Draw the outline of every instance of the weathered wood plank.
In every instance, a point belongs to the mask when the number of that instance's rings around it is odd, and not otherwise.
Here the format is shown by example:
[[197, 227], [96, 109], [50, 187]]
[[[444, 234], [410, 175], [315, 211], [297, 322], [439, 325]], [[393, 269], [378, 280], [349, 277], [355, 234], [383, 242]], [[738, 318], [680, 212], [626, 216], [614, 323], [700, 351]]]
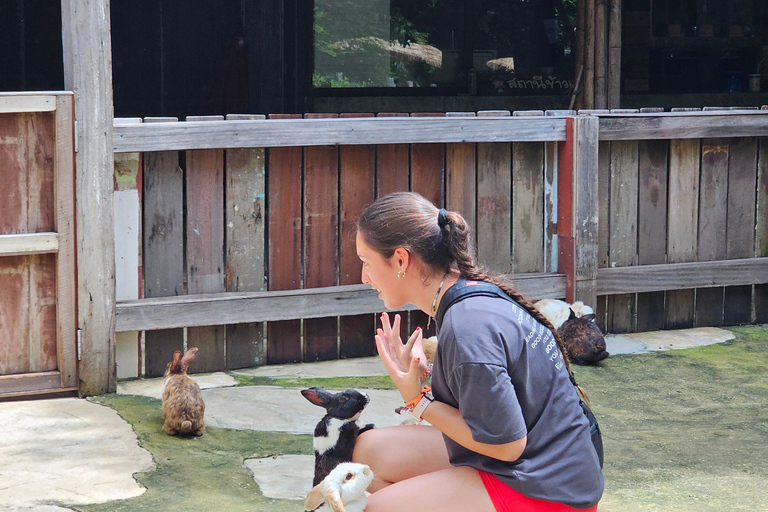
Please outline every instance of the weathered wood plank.
[[[340, 207], [341, 215], [340, 248], [340, 285], [360, 284], [362, 268], [361, 263], [357, 255], [355, 239], [356, 235], [355, 225], [359, 216], [367, 205], [374, 200], [376, 150], [375, 146], [341, 146], [340, 185]], [[349, 310], [339, 321], [340, 328], [339, 353], [340, 357], [356, 357], [374, 355], [376, 351], [374, 339], [375, 327], [375, 317], [369, 314], [351, 315]], [[395, 175], [402, 176], [402, 171], [398, 168]], [[384, 306], [380, 303], [379, 310]], [[407, 177], [407, 163], [405, 169]]]
[[[207, 294], [145, 299], [120, 303], [117, 311], [116, 330], [121, 331], [165, 329], [187, 326], [217, 325], [223, 323], [260, 322], [264, 321], [275, 322], [290, 321], [297, 318], [319, 318], [339, 315], [380, 313], [384, 308], [376, 292], [367, 285], [356, 284], [324, 288], [280, 291]], [[519, 274], [510, 276], [523, 295], [533, 300], [548, 298], [563, 298], [565, 293], [565, 277], [561, 274]], [[414, 309], [411, 305], [404, 309]]]
[[[304, 149], [304, 287], [311, 288], [333, 286], [338, 284], [338, 263], [339, 227], [338, 221], [339, 201], [339, 146], [312, 146]], [[308, 362], [312, 361], [336, 359], [338, 354], [338, 319], [334, 317], [315, 319], [305, 319], [304, 327], [303, 361]], [[305, 118], [326, 118], [339, 117], [335, 114], [306, 114]], [[345, 155], [345, 164], [347, 159], [356, 160], [355, 155]]]
[[[225, 152], [226, 170], [225, 242], [226, 276], [225, 285], [228, 292], [265, 290], [264, 264], [265, 260], [265, 148], [247, 148], [243, 149], [230, 149]], [[264, 323], [244, 323], [226, 325], [226, 368], [231, 369], [262, 365], [266, 363], [264, 344]], [[265, 116], [228, 115], [226, 120], [259, 119]]]
[[[665, 264], [666, 256], [668, 157], [669, 142], [664, 140], [644, 140], [638, 142], [639, 191], [638, 198], [638, 265]], [[638, 293], [637, 300], [637, 331], [642, 332], [662, 329], [664, 325], [664, 292], [659, 292]]]
[[555, 141], [564, 139], [564, 120], [556, 116], [540, 117], [479, 117], [475, 118], [437, 117], [393, 117], [322, 119], [290, 119], [271, 117], [267, 120], [216, 122], [196, 122], [124, 125], [114, 126], [114, 152], [129, 152], [252, 147], [299, 147], [319, 145], [334, 145], [469, 142]]
[[548, 142], [544, 144], [544, 234], [545, 238], [544, 243], [544, 271], [549, 272], [557, 272], [558, 254], [558, 199], [557, 194], [558, 172], [558, 143]]
[[46, 390], [57, 390], [61, 388], [61, 382], [62, 378], [59, 371], [49, 371], [40, 373], [17, 375], [4, 375], [0, 376], [0, 398], [6, 395]]
[[[301, 288], [302, 248], [301, 240], [302, 222], [301, 200], [302, 194], [302, 148], [272, 148], [267, 153], [268, 164], [267, 187], [269, 209], [267, 219], [269, 232], [268, 251], [268, 290], [288, 290]], [[292, 320], [270, 323], [267, 327], [267, 363], [285, 363], [300, 362], [302, 357], [301, 344], [301, 320]], [[275, 120], [290, 120], [300, 118], [300, 115], [274, 115]]]
[[544, 150], [543, 143], [512, 143], [512, 251], [511, 256], [513, 272], [519, 273], [544, 271]]
[[[725, 259], [726, 253], [725, 237], [726, 233], [728, 184], [728, 156], [729, 152], [728, 139], [702, 139], [698, 233], [697, 261], [716, 261]], [[695, 326], [723, 326], [723, 310], [724, 290], [720, 288], [697, 289], [696, 296], [696, 309]]]
[[[4, 341], [0, 345], [0, 374], [17, 374], [29, 371], [29, 317], [30, 313], [29, 260], [20, 256], [0, 259], [0, 320], [0, 335]], [[2, 226], [2, 221], [0, 217], [0, 226]]]
[[[143, 200], [143, 258], [144, 296], [150, 298], [182, 295], [186, 293], [184, 282], [184, 196], [184, 174], [179, 165], [179, 153], [174, 151], [144, 153]], [[163, 376], [167, 363], [171, 361], [174, 351], [183, 349], [184, 331], [180, 329], [146, 332], [144, 338], [143, 370], [146, 377]], [[159, 122], [151, 119], [144, 119], [144, 123]]]
[[[696, 139], [683, 139], [670, 141], [669, 196], [676, 199], [670, 203], [668, 214], [667, 263], [693, 262], [696, 258], [698, 223], [698, 210], [700, 155], [700, 141]], [[695, 290], [668, 291], [665, 300], [665, 329], [693, 327]]]
[[611, 114], [600, 116], [600, 140], [682, 139], [725, 137], [768, 136], [768, 113], [760, 111], [710, 111], [705, 112], [641, 113], [629, 115]]
[[[752, 257], [755, 237], [755, 211], [757, 168], [757, 138], [739, 138], [730, 140], [728, 160], [728, 196], [726, 234], [726, 259], [736, 259]], [[727, 325], [733, 325], [749, 323], [752, 317], [752, 286], [732, 286], [725, 288], [725, 305], [724, 320]]]
[[57, 233], [53, 232], [47, 233], [27, 233], [8, 235], [0, 235], [0, 256], [27, 255], [45, 253], [54, 253], [58, 252], [59, 244], [59, 237]]
[[574, 117], [574, 174], [573, 178], [574, 270], [574, 300], [580, 300], [587, 304], [595, 304], [597, 300], [596, 284], [597, 268], [599, 207], [598, 186], [598, 132], [599, 122], [598, 118], [589, 116]]
[[693, 288], [706, 288], [731, 285], [743, 286], [768, 283], [768, 257], [734, 260], [648, 265], [630, 267], [598, 269], [598, 293], [608, 295], [619, 293], [651, 292], [655, 291], [672, 290], [692, 291]]
[[16, 92], [10, 93], [4, 92], [0, 94], [0, 114], [11, 113], [38, 112], [45, 112], [57, 110], [57, 94], [31, 93]]
[[[768, 137], [761, 137], [759, 141], [758, 153], [759, 152], [757, 184], [756, 191], [756, 216], [755, 249], [754, 253], [756, 257], [768, 257]], [[759, 323], [768, 323], [768, 283], [754, 286], [754, 305], [755, 315], [754, 322]]]
[[[224, 235], [222, 218], [224, 214], [224, 151], [220, 149], [212, 150], [192, 150], [187, 152], [186, 159], [186, 262], [187, 290], [189, 294], [223, 292], [225, 288]], [[195, 347], [199, 349], [197, 359], [190, 371], [201, 372], [222, 371], [225, 367], [225, 326], [221, 325], [187, 329], [187, 347]]]
[[477, 227], [476, 235], [479, 263], [496, 272], [507, 273], [512, 271], [511, 250], [512, 224], [512, 207], [511, 203], [512, 179], [511, 145], [507, 143], [480, 143], [477, 147], [478, 166], [477, 171]]
[[[637, 141], [616, 141], [611, 143], [610, 171], [609, 255], [608, 268], [632, 266], [637, 263], [637, 225], [638, 203], [638, 176], [639, 170]], [[635, 328], [635, 296], [631, 294], [619, 294], [609, 297], [607, 305], [608, 318], [607, 323], [607, 331], [614, 333], [634, 332]]]
[[73, 94], [58, 94], [56, 101], [56, 110], [54, 115], [55, 131], [55, 147], [54, 166], [55, 186], [54, 191], [56, 208], [54, 227], [59, 237], [59, 248], [56, 263], [57, 287], [58, 365], [62, 388], [72, 388], [78, 385], [76, 332], [77, 328], [77, 318], [76, 259], [75, 208], [74, 106]]
[[453, 143], [446, 146], [446, 209], [459, 212], [468, 223], [472, 235], [474, 238], [476, 223], [476, 165], [475, 144], [469, 143]]

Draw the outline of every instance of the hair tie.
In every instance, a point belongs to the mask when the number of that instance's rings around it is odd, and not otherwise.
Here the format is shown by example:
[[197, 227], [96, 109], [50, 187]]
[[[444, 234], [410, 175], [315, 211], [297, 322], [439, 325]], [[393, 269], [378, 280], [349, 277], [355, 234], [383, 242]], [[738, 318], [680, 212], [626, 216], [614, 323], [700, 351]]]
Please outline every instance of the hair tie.
[[444, 229], [448, 222], [447, 215], [447, 210], [442, 208], [440, 209], [439, 209], [437, 221], [439, 226], [441, 230]]

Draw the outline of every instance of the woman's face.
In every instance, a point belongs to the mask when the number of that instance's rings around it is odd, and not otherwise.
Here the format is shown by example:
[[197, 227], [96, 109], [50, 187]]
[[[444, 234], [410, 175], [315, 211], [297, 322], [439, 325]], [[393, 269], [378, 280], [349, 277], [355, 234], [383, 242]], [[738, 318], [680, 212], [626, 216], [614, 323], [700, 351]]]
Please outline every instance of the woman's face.
[[398, 278], [397, 274], [399, 269], [399, 258], [396, 253], [389, 259], [385, 258], [366, 244], [358, 231], [356, 238], [356, 247], [358, 256], [362, 262], [362, 272], [361, 279], [364, 284], [368, 284], [379, 292], [378, 297], [384, 301], [385, 307], [391, 310], [400, 308], [407, 302], [403, 295], [403, 279]]

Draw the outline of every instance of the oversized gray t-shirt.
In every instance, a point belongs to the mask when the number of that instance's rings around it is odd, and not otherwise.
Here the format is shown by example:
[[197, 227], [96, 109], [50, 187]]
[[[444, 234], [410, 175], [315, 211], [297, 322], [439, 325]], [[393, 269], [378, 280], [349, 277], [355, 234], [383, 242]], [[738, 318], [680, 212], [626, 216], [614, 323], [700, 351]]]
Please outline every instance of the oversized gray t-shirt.
[[467, 298], [454, 304], [448, 309], [438, 330], [439, 341], [432, 373], [432, 391], [436, 399], [459, 409], [470, 428], [475, 441], [490, 444], [505, 444], [527, 436], [526, 447], [517, 461], [505, 462], [482, 455], [465, 448], [444, 436], [451, 464], [455, 466], [468, 466], [493, 474], [510, 487], [530, 497], [564, 503], [576, 508], [588, 508], [598, 503], [603, 491], [603, 478], [598, 459], [590, 438], [588, 423], [578, 402], [578, 398], [552, 334], [520, 306], [500, 298], [478, 296]]

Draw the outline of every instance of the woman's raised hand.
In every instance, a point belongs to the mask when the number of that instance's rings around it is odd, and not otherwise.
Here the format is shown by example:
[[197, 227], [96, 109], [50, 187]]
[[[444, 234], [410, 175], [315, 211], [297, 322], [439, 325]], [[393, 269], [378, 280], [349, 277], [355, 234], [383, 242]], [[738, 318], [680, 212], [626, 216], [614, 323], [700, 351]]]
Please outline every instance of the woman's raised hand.
[[377, 328], [376, 341], [378, 353], [390, 376], [406, 402], [418, 395], [421, 390], [421, 381], [429, 372], [421, 342], [423, 334], [419, 327], [411, 335], [405, 344], [402, 343], [400, 335], [400, 315], [396, 314], [393, 322], [390, 324], [388, 313], [384, 312], [381, 316], [382, 328]]

